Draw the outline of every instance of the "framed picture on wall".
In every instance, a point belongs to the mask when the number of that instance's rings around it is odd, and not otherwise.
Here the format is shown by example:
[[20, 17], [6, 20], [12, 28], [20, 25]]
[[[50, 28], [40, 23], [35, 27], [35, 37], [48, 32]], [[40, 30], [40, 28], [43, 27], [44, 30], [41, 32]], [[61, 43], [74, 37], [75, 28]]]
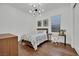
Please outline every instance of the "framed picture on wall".
[[60, 30], [60, 26], [61, 16], [59, 15], [55, 16], [52, 16], [51, 19], [51, 32], [59, 32]]
[[48, 19], [44, 19], [43, 22], [43, 26], [46, 27], [48, 26]]
[[37, 21], [37, 26], [40, 27], [42, 27], [42, 21], [40, 20]]

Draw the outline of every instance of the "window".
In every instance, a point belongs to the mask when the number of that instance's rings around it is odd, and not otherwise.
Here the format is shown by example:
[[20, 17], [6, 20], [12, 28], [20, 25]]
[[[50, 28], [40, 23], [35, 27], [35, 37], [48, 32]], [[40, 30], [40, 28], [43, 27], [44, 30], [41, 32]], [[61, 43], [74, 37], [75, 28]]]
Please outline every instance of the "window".
[[51, 32], [59, 32], [60, 28], [60, 21], [61, 17], [59, 16], [52, 16], [51, 19]]

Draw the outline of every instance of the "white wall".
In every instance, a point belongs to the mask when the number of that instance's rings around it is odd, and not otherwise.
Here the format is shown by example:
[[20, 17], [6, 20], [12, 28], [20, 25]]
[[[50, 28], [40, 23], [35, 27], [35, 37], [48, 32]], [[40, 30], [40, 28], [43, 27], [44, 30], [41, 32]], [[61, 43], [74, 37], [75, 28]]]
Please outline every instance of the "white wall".
[[77, 4], [74, 11], [74, 25], [75, 25], [74, 29], [74, 33], [75, 35], [74, 34], [75, 39], [74, 40], [74, 44], [75, 48], [79, 55], [79, 4]]
[[41, 16], [37, 17], [38, 20], [48, 19], [47, 18], [49, 19], [49, 32], [51, 32], [51, 28], [50, 30], [51, 26], [50, 28], [51, 22], [50, 24], [51, 16], [60, 15], [61, 17], [61, 27], [62, 29], [66, 29], [67, 39], [67, 43], [71, 44], [72, 46], [73, 36], [73, 23], [72, 14], [72, 10], [70, 6], [66, 7], [65, 7], [54, 10], [50, 11], [46, 13]]
[[35, 21], [34, 17], [33, 17], [26, 12], [23, 12], [6, 4], [0, 4], [0, 33], [11, 33], [15, 34], [19, 36], [20, 35], [22, 35], [22, 33], [26, 33], [34, 31], [35, 27]]

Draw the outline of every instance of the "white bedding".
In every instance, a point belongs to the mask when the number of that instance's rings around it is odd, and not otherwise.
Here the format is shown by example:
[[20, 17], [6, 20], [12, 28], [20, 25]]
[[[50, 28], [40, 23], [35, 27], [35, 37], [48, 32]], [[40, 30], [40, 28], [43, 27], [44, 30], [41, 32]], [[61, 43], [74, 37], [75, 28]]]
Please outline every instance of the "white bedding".
[[40, 32], [42, 33], [34, 33], [24, 34], [22, 37], [22, 39], [26, 40], [30, 42], [31, 42], [32, 45], [35, 50], [37, 50], [37, 46], [41, 43], [47, 40], [47, 34], [44, 32]]

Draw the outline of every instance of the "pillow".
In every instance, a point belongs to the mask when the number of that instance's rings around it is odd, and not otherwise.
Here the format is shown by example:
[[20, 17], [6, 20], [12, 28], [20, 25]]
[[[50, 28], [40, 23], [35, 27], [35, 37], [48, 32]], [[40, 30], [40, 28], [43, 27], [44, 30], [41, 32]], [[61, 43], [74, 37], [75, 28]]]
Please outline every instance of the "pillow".
[[41, 33], [46, 33], [46, 30], [38, 30], [37, 32], [38, 34]]

